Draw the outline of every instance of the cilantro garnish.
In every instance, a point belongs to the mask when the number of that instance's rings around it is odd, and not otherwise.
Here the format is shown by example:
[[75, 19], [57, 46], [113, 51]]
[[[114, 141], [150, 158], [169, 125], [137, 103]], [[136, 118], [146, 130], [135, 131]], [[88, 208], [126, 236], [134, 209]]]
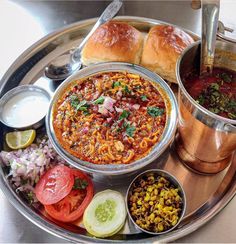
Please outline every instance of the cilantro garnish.
[[[222, 113], [227, 114], [228, 117], [234, 119], [236, 118], [236, 102], [234, 99], [230, 99], [228, 95], [221, 92], [219, 83], [212, 83], [204, 90], [203, 90], [196, 100], [200, 105], [204, 106], [210, 111], [216, 114], [217, 114], [221, 115]], [[225, 74], [226, 75], [225, 77], [229, 76], [230, 77], [228, 74], [222, 73], [219, 77], [221, 77]], [[223, 81], [226, 82], [226, 80]]]
[[218, 91], [220, 87], [219, 84], [215, 83], [213, 83], [210, 85], [210, 89], [211, 88]]
[[70, 98], [71, 106], [77, 110], [78, 110], [82, 111], [87, 112], [88, 110], [89, 105], [86, 100], [84, 100], [80, 102], [77, 96], [75, 95], [71, 95]]
[[102, 97], [100, 97], [93, 102], [95, 104], [103, 104], [103, 103], [105, 99], [105, 98], [101, 96]]
[[112, 84], [112, 88], [118, 87], [121, 86], [121, 82], [119, 81], [117, 81]]
[[226, 73], [222, 73], [221, 72], [220, 77], [224, 82], [228, 82], [228, 83], [232, 82], [232, 76]]
[[142, 101], [147, 101], [147, 96], [145, 95], [141, 95], [140, 97]]
[[205, 101], [205, 99], [203, 95], [201, 93], [198, 98], [198, 99], [195, 100], [201, 105], [203, 105]]
[[81, 101], [76, 107], [76, 110], [84, 111], [84, 112], [88, 111], [89, 104], [88, 104], [86, 100]]
[[85, 116], [90, 115], [89, 111], [83, 111], [83, 113]]
[[75, 178], [74, 183], [73, 189], [75, 190], [80, 189], [86, 189], [87, 185], [88, 187], [88, 182], [87, 181], [83, 179]]
[[123, 89], [124, 92], [130, 94], [131, 93], [131, 89], [130, 91], [127, 85], [125, 85]]
[[234, 100], [230, 100], [228, 103], [228, 108], [236, 108], [236, 101]]
[[77, 96], [76, 95], [72, 95], [69, 97], [70, 101], [72, 107], [75, 108], [78, 106], [79, 102], [79, 100]]
[[127, 118], [128, 118], [128, 117], [130, 114], [130, 112], [126, 110], [123, 110], [122, 114], [120, 115], [119, 120], [121, 120]]
[[126, 133], [129, 137], [133, 137], [134, 133], [136, 129], [136, 127], [135, 126], [131, 126], [128, 124], [126, 128]]
[[164, 112], [164, 109], [163, 108], [153, 107], [147, 107], [147, 112], [150, 116], [155, 117], [161, 116]]
[[123, 130], [125, 130], [126, 135], [130, 137], [133, 137], [134, 133], [136, 129], [136, 128], [135, 126], [131, 126], [129, 122], [124, 121], [122, 125], [121, 126], [121, 127], [116, 128], [116, 132], [118, 133], [122, 131]]

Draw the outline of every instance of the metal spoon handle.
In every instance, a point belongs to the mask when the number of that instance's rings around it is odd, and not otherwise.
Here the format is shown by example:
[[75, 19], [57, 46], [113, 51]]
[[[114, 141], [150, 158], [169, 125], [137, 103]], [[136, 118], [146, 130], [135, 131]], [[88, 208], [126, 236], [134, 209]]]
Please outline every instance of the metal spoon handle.
[[216, 37], [218, 25], [219, 14], [220, 0], [202, 0], [202, 36], [201, 53], [200, 74], [202, 75], [206, 73], [212, 73], [213, 66], [214, 60], [215, 47], [216, 41]]
[[97, 21], [91, 30], [83, 40], [77, 49], [73, 52], [72, 57], [73, 61], [76, 61], [80, 59], [80, 54], [83, 48], [87, 41], [92, 35], [99, 26], [112, 19], [118, 12], [123, 4], [121, 0], [113, 0], [107, 7]]

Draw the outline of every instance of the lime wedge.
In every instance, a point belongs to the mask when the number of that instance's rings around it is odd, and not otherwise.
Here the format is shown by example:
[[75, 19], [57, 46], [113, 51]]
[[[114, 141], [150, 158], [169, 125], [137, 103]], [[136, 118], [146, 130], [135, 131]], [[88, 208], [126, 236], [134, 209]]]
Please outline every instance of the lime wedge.
[[12, 149], [20, 149], [25, 148], [32, 144], [36, 136], [36, 131], [32, 129], [30, 130], [21, 131], [17, 131], [11, 132], [6, 134], [6, 142], [8, 146]]

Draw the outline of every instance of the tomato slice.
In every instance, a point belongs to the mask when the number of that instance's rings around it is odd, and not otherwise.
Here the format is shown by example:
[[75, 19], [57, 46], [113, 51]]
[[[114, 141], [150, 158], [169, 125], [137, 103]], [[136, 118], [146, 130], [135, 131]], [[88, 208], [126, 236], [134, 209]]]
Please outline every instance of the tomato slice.
[[48, 205], [44, 205], [46, 212], [53, 218], [62, 222], [72, 222], [80, 218], [83, 214], [86, 208], [92, 199], [93, 197], [94, 189], [93, 184], [91, 180], [87, 175], [82, 172], [78, 170], [72, 170], [71, 168], [72, 173], [74, 176], [74, 183], [75, 181], [74, 187], [71, 191], [65, 198], [58, 202], [54, 204]]
[[74, 178], [72, 170], [68, 167], [63, 165], [58, 165], [48, 170], [40, 179], [36, 185], [35, 189], [35, 193], [38, 200], [44, 205], [53, 204], [60, 201], [62, 199], [69, 194], [74, 184]]

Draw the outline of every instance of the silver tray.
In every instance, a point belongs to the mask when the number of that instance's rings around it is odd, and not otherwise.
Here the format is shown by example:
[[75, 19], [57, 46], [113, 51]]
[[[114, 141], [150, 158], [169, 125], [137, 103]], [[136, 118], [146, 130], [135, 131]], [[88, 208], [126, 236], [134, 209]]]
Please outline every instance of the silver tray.
[[[177, 229], [164, 235], [157, 236], [153, 236], [143, 233], [136, 229], [128, 219], [122, 231], [109, 239], [100, 239], [89, 236], [84, 228], [71, 225], [66, 225], [46, 218], [41, 209], [36, 209], [29, 205], [22, 196], [16, 193], [9, 183], [6, 177], [8, 171], [0, 163], [0, 186], [9, 201], [28, 219], [41, 228], [50, 233], [69, 241], [80, 242], [125, 242], [152, 242], [157, 241], [166, 242], [170, 242], [182, 237], [196, 230], [212, 218], [227, 205], [236, 193], [236, 154], [234, 157], [230, 166], [223, 171], [215, 175], [200, 175], [191, 171], [180, 162], [175, 151], [175, 142], [173, 142], [163, 155], [146, 168], [159, 168], [167, 170], [175, 176], [181, 183], [186, 193], [187, 199], [187, 208], [185, 217], [180, 224]], [[51, 95], [60, 83], [54, 82], [44, 76], [43, 72], [45, 67], [51, 60], [60, 55], [69, 51], [77, 46], [95, 22], [95, 18], [75, 23], [57, 31], [47, 36], [36, 43], [23, 53], [11, 66], [2, 79], [0, 86], [0, 97], [9, 90], [16, 86], [24, 84], [36, 84], [45, 88]], [[95, 189], [97, 191], [110, 188], [118, 190], [125, 194], [129, 184], [138, 172], [121, 179], [120, 177], [94, 177]], [[161, 21], [137, 17], [128, 17], [118, 17], [119, 21], [124, 21], [134, 26], [143, 32], [148, 32], [149, 28], [157, 24], [166, 23]], [[0, 127], [0, 136], [3, 138], [6, 129], [2, 124]], [[188, 31], [195, 39], [199, 39], [194, 33]], [[3, 147], [3, 139], [0, 143], [1, 150]]]

